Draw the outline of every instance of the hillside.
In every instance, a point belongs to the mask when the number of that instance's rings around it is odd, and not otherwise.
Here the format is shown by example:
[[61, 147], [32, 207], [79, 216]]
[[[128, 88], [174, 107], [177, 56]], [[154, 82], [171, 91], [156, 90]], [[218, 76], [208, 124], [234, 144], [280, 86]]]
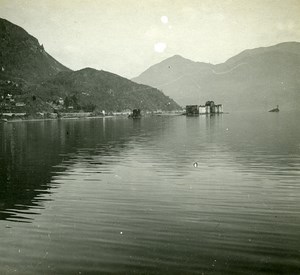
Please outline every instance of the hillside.
[[[53, 111], [48, 105], [39, 98], [34, 97], [35, 100], [32, 100], [32, 95], [31, 88], [41, 81], [45, 80], [62, 71], [70, 71], [69, 69], [58, 62], [45, 51], [43, 45], [39, 44], [38, 40], [29, 34], [22, 28], [4, 19], [0, 18], [0, 112], [27, 112], [31, 113], [43, 111]], [[21, 102], [27, 104], [23, 107], [16, 107], [16, 103]], [[9, 94], [12, 98], [7, 98]]]
[[45, 51], [43, 45], [40, 45], [37, 39], [32, 36], [19, 26], [15, 25], [4, 19], [0, 19], [0, 64], [1, 78], [2, 80], [5, 76], [23, 80], [23, 81], [34, 82], [50, 77], [61, 71], [68, 71], [70, 70], [58, 62]]
[[140, 108], [143, 110], [173, 110], [181, 108], [174, 101], [155, 88], [135, 83], [129, 80], [114, 74], [107, 72], [94, 70], [89, 68], [73, 72], [50, 56], [39, 43], [37, 39], [29, 34], [19, 26], [15, 25], [4, 19], [0, 19], [0, 112], [21, 112], [32, 113], [45, 111], [52, 112], [57, 106], [61, 111], [71, 110], [78, 111], [82, 110], [86, 111], [99, 110], [113, 111], [136, 108]]
[[139, 76], [133, 79], [135, 82], [147, 84], [162, 89], [164, 93], [173, 98], [181, 105], [191, 104], [195, 102], [203, 103], [207, 100], [213, 100], [224, 104], [225, 110], [229, 111], [238, 110], [266, 110], [279, 104], [282, 109], [297, 109], [300, 102], [300, 43], [294, 42], [286, 42], [274, 46], [247, 50], [231, 58], [224, 63], [216, 65], [195, 62], [176, 56], [169, 58], [162, 62], [151, 67]]
[[72, 72], [61, 72], [47, 81], [36, 87], [37, 94], [46, 101], [50, 101], [57, 97], [64, 99], [64, 104], [66, 108], [71, 106], [75, 109], [89, 111], [99, 110], [114, 111], [130, 110], [136, 108], [153, 111], [158, 109], [165, 110], [174, 110], [180, 108], [173, 100], [166, 96], [160, 91], [154, 88], [144, 85], [135, 83], [127, 79], [106, 71], [100, 71], [90, 68], [86, 68], [81, 70]]

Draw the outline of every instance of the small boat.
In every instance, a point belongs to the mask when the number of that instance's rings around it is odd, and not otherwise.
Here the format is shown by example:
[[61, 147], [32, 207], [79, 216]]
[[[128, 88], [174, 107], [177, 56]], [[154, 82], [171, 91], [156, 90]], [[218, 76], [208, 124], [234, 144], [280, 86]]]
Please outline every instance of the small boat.
[[141, 110], [139, 109], [133, 109], [132, 115], [131, 113], [128, 117], [128, 118], [137, 119], [137, 118], [141, 118]]
[[277, 105], [277, 107], [273, 109], [272, 109], [268, 112], [279, 112], [279, 105]]

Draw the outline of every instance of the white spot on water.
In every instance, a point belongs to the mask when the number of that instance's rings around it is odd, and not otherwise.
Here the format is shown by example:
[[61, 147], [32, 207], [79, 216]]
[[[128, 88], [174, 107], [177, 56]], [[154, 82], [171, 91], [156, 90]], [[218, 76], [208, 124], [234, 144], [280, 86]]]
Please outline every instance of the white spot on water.
[[154, 47], [154, 51], [158, 52], [159, 53], [163, 53], [165, 50], [167, 46], [164, 42], [159, 42], [155, 44]]
[[198, 167], [198, 163], [196, 162], [195, 161], [193, 165], [196, 169]]
[[161, 22], [164, 24], [168, 24], [168, 17], [166, 16], [162, 16], [161, 18]]

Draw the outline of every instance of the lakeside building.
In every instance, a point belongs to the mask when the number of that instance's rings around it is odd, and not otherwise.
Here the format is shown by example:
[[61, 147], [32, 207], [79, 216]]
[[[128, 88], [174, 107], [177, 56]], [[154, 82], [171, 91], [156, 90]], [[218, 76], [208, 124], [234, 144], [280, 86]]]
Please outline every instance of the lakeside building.
[[199, 115], [199, 106], [197, 105], [187, 105], [186, 108], [186, 114], [189, 115]]
[[223, 113], [223, 105], [221, 104], [215, 104], [214, 101], [207, 101], [205, 105], [186, 105], [186, 115], [191, 116], [191, 115], [210, 114], [219, 114]]

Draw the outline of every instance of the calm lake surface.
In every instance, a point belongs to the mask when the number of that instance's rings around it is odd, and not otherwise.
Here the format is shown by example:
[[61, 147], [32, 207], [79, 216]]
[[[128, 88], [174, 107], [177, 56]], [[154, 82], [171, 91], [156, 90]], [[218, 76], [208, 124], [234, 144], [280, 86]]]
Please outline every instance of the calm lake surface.
[[209, 117], [159, 116], [134, 120], [119, 118], [4, 123], [0, 125], [0, 274], [222, 274], [300, 274], [300, 113], [290, 112], [274, 113], [236, 113]]

